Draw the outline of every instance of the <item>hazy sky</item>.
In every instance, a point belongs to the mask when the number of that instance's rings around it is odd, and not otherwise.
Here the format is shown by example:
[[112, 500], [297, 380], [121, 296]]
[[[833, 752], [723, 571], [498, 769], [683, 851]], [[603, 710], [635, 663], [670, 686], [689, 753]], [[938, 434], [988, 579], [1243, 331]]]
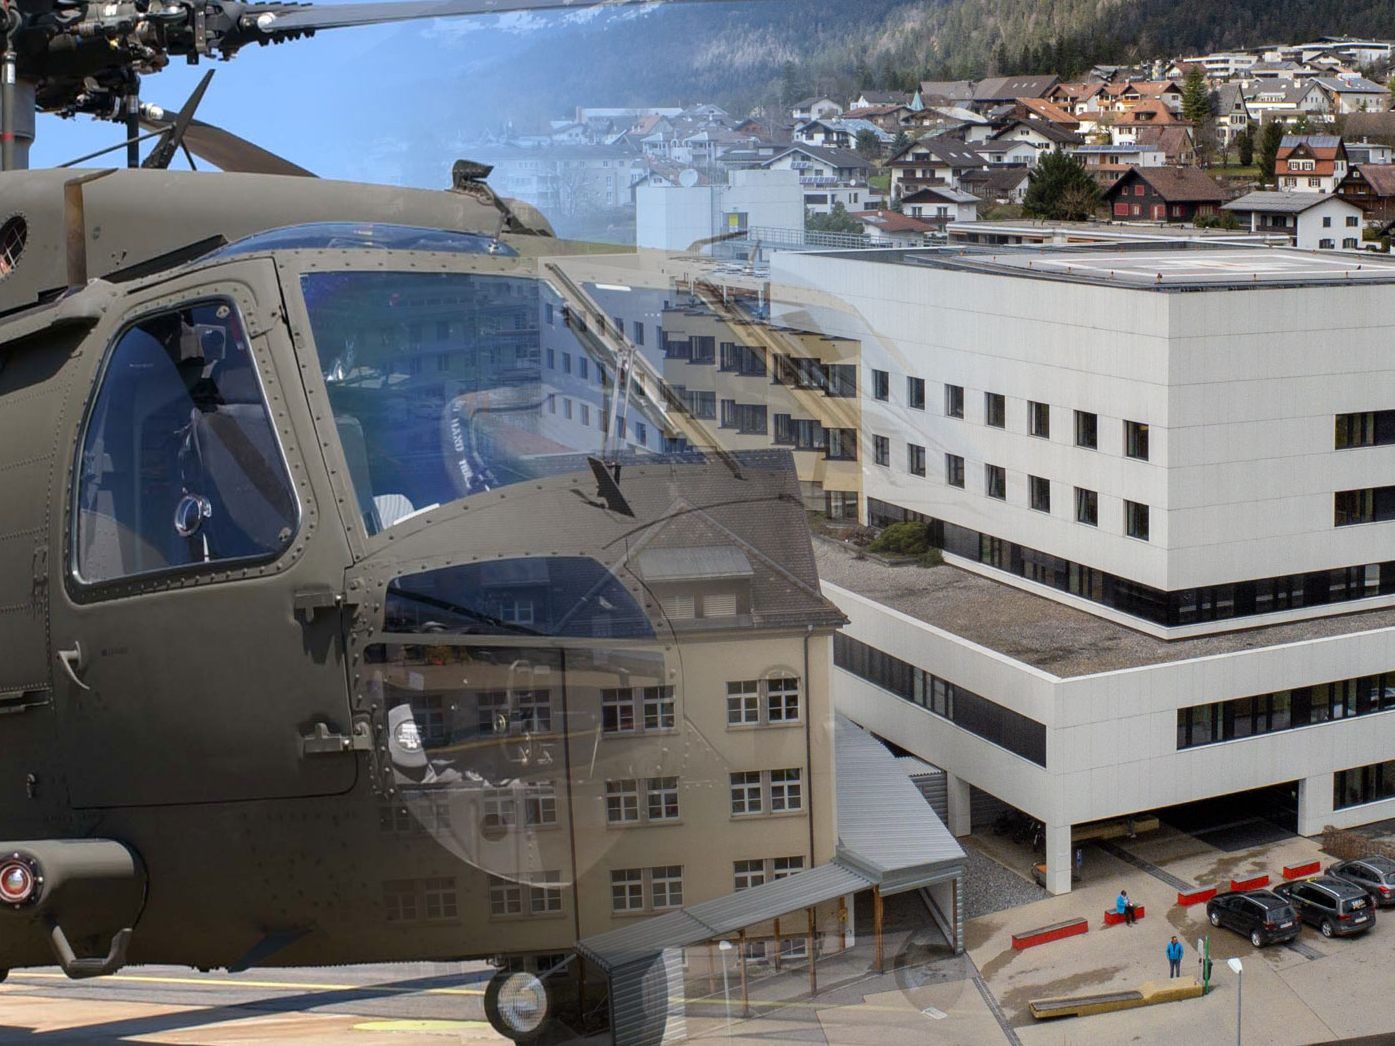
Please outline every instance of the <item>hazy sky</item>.
[[[246, 48], [230, 62], [213, 61], [190, 67], [177, 59], [163, 72], [144, 78], [142, 98], [176, 111], [209, 67], [218, 70], [197, 117], [222, 126], [323, 176], [445, 187], [459, 150], [452, 147], [459, 131], [443, 114], [469, 107], [470, 71], [483, 62], [493, 62], [528, 35], [528, 16], [486, 16], [326, 31], [312, 38], [275, 46]], [[122, 140], [118, 126], [84, 117], [67, 120], [39, 113], [32, 166], [50, 166]], [[545, 16], [551, 25], [576, 14]], [[186, 166], [181, 154], [174, 166]]]

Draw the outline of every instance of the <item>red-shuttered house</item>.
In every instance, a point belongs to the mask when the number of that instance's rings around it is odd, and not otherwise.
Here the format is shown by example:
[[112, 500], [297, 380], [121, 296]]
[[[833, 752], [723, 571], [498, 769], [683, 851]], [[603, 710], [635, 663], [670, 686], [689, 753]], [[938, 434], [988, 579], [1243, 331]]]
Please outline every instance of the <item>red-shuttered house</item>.
[[1201, 170], [1187, 167], [1132, 167], [1102, 194], [1112, 217], [1118, 220], [1173, 222], [1190, 222], [1199, 217], [1216, 215], [1227, 196], [1221, 186]]

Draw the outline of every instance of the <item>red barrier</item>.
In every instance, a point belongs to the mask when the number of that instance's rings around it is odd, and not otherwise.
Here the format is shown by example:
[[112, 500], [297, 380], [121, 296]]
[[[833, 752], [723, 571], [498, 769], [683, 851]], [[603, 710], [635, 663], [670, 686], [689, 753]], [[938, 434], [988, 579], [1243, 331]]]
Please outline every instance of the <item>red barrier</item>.
[[1218, 892], [1216, 888], [1194, 890], [1190, 892], [1179, 892], [1177, 896], [1177, 905], [1182, 906], [1188, 906], [1208, 901], [1214, 897]]
[[[1110, 926], [1118, 925], [1125, 922], [1125, 916], [1113, 909], [1105, 910], [1104, 917], [1104, 926]], [[1140, 920], [1144, 918], [1145, 914], [1145, 906], [1139, 905], [1134, 908], [1134, 916], [1136, 920]]]
[[1083, 918], [1076, 918], [1021, 933], [1012, 935], [1012, 948], [1017, 951], [1088, 932], [1088, 922]]
[[1285, 865], [1282, 870], [1282, 875], [1285, 880], [1292, 880], [1317, 875], [1321, 870], [1320, 861], [1314, 860], [1305, 863], [1289, 865]]
[[1239, 892], [1260, 889], [1268, 886], [1270, 881], [1268, 874], [1242, 880], [1236, 880], [1232, 879], [1230, 882], [1230, 890], [1233, 892]]

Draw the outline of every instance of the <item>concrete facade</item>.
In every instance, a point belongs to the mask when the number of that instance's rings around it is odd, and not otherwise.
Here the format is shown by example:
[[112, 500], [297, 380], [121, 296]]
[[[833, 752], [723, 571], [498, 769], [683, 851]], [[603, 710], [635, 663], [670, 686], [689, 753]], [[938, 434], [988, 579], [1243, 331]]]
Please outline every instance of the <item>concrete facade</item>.
[[[1167, 591], [1377, 561], [1390, 549], [1391, 524], [1333, 528], [1333, 491], [1383, 485], [1395, 463], [1395, 446], [1334, 450], [1333, 415], [1395, 406], [1395, 370], [1386, 347], [1395, 328], [1395, 284], [1279, 286], [1173, 294], [1094, 281], [1041, 280], [1028, 273], [967, 272], [830, 254], [783, 254], [776, 259], [772, 276], [796, 299], [774, 305], [775, 320], [861, 341], [864, 444], [879, 436], [891, 441], [889, 466], [866, 469], [866, 495]], [[1098, 492], [1098, 526], [1076, 523], [1071, 496], [1076, 487]], [[1149, 540], [1127, 536], [1123, 517], [1125, 500], [1149, 506]], [[1126, 421], [1148, 425], [1148, 460], [1125, 456]], [[1077, 447], [1074, 432], [1076, 411], [1097, 415], [1097, 448]], [[1028, 476], [1051, 481], [1051, 510], [1038, 512], [1027, 504]], [[1047, 404], [1051, 431], [1046, 439], [1029, 433], [1028, 402]], [[1006, 469], [1007, 499], [985, 497], [985, 465]], [[1262, 270], [1265, 252], [1247, 250], [1214, 259], [1241, 277], [1248, 257]], [[908, 443], [926, 447], [928, 476], [911, 476], [906, 467]], [[925, 410], [911, 409], [905, 400], [908, 375], [926, 379]], [[965, 488], [945, 483], [944, 455], [965, 459]], [[986, 425], [987, 392], [1005, 397], [1004, 428]], [[890, 374], [887, 402], [867, 396], [876, 370]], [[963, 418], [946, 415], [948, 386], [963, 389]], [[836, 301], [813, 290], [837, 287]]]

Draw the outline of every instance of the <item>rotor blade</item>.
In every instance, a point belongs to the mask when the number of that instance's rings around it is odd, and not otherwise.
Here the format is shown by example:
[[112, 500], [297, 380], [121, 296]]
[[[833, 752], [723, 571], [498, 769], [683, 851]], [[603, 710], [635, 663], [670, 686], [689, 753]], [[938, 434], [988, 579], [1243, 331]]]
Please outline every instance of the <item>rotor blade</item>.
[[[194, 154], [226, 172], [272, 174], [305, 177], [316, 177], [312, 172], [218, 126], [191, 119], [183, 136], [183, 144]], [[142, 119], [143, 125], [158, 130], [170, 127], [171, 121], [157, 121], [147, 117]]]
[[390, 2], [288, 6], [282, 12], [274, 9], [279, 5], [250, 5], [243, 9], [267, 35], [273, 35], [281, 31], [299, 31], [367, 25], [430, 18], [531, 11], [578, 10], [600, 7], [622, 7], [652, 5], [665, 0], [405, 0]]
[[177, 115], [170, 129], [150, 152], [141, 166], [152, 169], [167, 169], [182, 144], [196, 110], [204, 97], [215, 71], [210, 69], [202, 78]]

